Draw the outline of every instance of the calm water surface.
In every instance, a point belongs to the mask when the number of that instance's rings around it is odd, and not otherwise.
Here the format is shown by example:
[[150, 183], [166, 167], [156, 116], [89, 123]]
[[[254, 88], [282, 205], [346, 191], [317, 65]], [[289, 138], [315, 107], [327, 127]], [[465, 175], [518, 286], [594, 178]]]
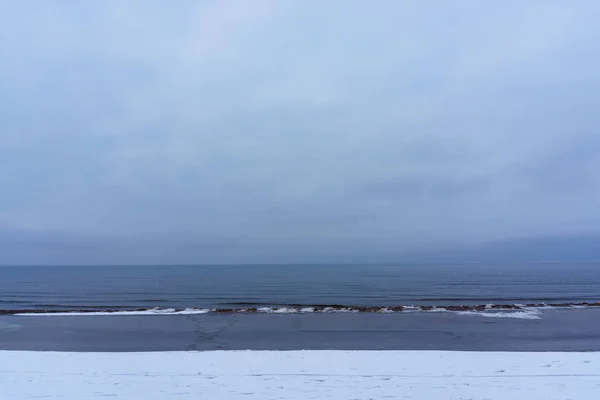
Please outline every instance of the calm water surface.
[[600, 300], [600, 263], [555, 263], [548, 264], [498, 265], [280, 265], [210, 266], [117, 266], [95, 267], [54, 266], [42, 267], [0, 267], [0, 310], [47, 310], [161, 308], [221, 308], [247, 306], [324, 305], [331, 304], [380, 306], [385, 305], [451, 305], [575, 302]]

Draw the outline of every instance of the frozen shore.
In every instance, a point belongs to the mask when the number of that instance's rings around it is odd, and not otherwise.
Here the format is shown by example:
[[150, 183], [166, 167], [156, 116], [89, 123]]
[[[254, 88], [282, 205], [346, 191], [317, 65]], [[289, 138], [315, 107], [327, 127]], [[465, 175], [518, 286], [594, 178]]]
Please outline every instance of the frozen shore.
[[63, 399], [103, 399], [108, 397], [127, 399], [274, 399], [402, 399], [455, 400], [462, 399], [479, 400], [600, 399], [600, 353], [562, 353], [406, 351], [307, 351], [272, 352], [240, 351], [117, 353], [77, 353], [0, 351], [0, 398], [19, 400], [38, 398]]

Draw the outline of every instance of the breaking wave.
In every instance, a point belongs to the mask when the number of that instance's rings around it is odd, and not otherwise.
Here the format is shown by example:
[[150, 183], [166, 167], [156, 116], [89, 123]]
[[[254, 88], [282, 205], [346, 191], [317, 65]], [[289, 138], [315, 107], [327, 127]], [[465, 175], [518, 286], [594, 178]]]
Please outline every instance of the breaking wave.
[[539, 319], [543, 309], [560, 308], [600, 308], [600, 302], [591, 303], [587, 302], [580, 303], [560, 303], [548, 304], [544, 303], [528, 304], [498, 304], [476, 305], [420, 306], [405, 305], [393, 306], [353, 306], [332, 304], [328, 305], [311, 305], [271, 306], [233, 308], [187, 308], [183, 309], [169, 308], [151, 308], [125, 309], [120, 308], [108, 309], [99, 309], [95, 308], [71, 310], [41, 309], [33, 310], [0, 310], [0, 315], [37, 316], [95, 316], [118, 315], [184, 315], [225, 313], [232, 314], [238, 313], [251, 314], [291, 314], [314, 313], [399, 313], [422, 312], [452, 312], [459, 315], [497, 318]]
[[530, 320], [541, 319], [541, 312], [539, 308], [537, 309], [531, 309], [522, 311], [504, 312], [480, 312], [474, 311], [458, 312], [456, 313], [460, 315], [485, 317], [490, 318], [505, 318], [526, 319]]

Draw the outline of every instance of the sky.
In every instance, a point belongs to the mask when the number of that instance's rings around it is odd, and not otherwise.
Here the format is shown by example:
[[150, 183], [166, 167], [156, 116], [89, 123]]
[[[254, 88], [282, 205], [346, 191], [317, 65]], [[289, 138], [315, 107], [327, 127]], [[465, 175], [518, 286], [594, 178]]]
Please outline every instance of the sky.
[[420, 1], [280, 1], [110, 0], [0, 1], [0, 264], [363, 262], [401, 259], [408, 254], [425, 254], [565, 237], [600, 237], [600, 56], [600, 3], [594, 0]]

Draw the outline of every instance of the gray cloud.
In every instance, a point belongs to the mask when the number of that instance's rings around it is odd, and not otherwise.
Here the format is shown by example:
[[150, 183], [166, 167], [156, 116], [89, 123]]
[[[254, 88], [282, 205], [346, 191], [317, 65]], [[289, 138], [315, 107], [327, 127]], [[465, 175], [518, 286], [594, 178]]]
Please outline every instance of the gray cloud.
[[[600, 183], [595, 172], [600, 169], [597, 104], [600, 64], [595, 17], [600, 8], [594, 1], [510, 1], [497, 4], [468, 1], [459, 3], [381, 2], [374, 6], [358, 2], [182, 2], [167, 6], [163, 2], [115, 1], [91, 4], [65, 0], [46, 5], [6, 2], [0, 4], [0, 162], [0, 225], [5, 231], [66, 238], [48, 246], [55, 249], [81, 239], [89, 245], [77, 262], [93, 262], [103, 250], [117, 245], [123, 260], [148, 262], [142, 254], [162, 241], [168, 249], [155, 259], [183, 258], [211, 262], [250, 259], [255, 261], [321, 259], [394, 257], [405, 252], [545, 236], [585, 234], [597, 232]], [[189, 250], [208, 245], [204, 253]], [[12, 263], [27, 257], [11, 256]]]

